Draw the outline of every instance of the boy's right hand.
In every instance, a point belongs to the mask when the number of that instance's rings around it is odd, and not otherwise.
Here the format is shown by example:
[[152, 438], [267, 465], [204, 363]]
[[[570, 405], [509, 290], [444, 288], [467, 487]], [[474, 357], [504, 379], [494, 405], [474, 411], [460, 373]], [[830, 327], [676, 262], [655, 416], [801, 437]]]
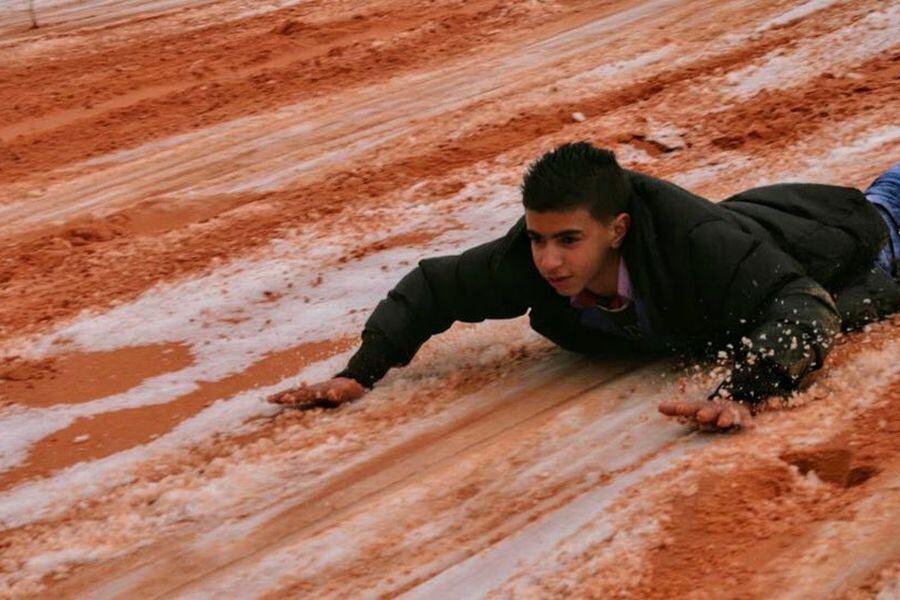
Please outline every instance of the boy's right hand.
[[682, 418], [706, 431], [726, 431], [741, 428], [747, 429], [753, 427], [753, 420], [750, 408], [746, 405], [739, 402], [721, 398], [710, 400], [669, 400], [661, 402], [658, 407], [659, 411], [664, 415]]
[[338, 377], [323, 382], [311, 385], [301, 384], [297, 387], [274, 394], [267, 398], [268, 402], [281, 405], [305, 408], [314, 406], [331, 407], [359, 398], [366, 392], [365, 388], [354, 379]]

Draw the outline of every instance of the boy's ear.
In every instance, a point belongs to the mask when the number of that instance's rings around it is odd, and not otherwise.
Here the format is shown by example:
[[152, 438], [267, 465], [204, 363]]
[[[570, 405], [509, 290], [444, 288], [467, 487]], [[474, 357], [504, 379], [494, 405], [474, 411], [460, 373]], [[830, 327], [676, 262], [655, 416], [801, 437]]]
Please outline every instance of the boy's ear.
[[621, 213], [611, 222], [611, 246], [616, 249], [620, 247], [630, 226], [630, 215], [627, 213]]

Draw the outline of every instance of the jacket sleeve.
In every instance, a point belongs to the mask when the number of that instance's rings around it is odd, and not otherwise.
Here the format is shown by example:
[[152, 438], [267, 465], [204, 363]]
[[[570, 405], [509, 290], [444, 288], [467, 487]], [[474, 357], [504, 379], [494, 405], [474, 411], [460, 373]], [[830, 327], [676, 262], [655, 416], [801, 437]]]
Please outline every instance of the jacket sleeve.
[[514, 241], [515, 228], [507, 236], [465, 251], [461, 254], [425, 259], [402, 279], [377, 306], [365, 324], [361, 346], [338, 376], [352, 378], [369, 388], [392, 367], [408, 364], [424, 342], [432, 336], [448, 329], [455, 321], [478, 322], [488, 319], [512, 318], [524, 314], [528, 309], [527, 302], [512, 291], [508, 281], [510, 274], [501, 272], [501, 265], [508, 246]]
[[807, 375], [822, 366], [840, 326], [840, 318], [832, 298], [822, 286], [808, 276], [794, 259], [773, 245], [762, 241], [729, 224], [714, 221], [699, 226], [690, 234], [691, 258], [694, 281], [698, 282], [697, 297], [702, 307], [722, 330], [725, 338], [741, 341], [733, 351], [734, 364], [730, 375], [714, 393], [749, 402], [759, 402], [770, 396], [790, 392]]

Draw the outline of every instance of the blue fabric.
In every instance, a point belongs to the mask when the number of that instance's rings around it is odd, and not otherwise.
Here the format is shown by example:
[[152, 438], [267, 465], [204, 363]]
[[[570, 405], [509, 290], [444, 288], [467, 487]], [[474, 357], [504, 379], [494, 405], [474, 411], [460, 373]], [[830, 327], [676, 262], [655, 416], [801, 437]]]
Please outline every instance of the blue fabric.
[[596, 308], [586, 308], [581, 310], [580, 321], [581, 325], [587, 328], [601, 331], [629, 339], [638, 340], [647, 337], [651, 332], [645, 310], [642, 303], [636, 299], [629, 307], [618, 313], [612, 313]]
[[890, 231], [890, 238], [876, 260], [877, 264], [889, 274], [895, 277], [900, 276], [897, 271], [900, 258], [900, 163], [894, 165], [875, 180], [865, 192], [867, 199], [878, 209], [887, 224]]

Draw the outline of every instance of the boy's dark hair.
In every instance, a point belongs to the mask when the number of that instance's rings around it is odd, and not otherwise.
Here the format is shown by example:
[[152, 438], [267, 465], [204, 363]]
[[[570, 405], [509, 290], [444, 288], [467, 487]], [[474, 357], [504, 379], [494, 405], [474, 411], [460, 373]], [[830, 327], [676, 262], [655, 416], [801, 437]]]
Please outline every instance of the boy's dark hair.
[[582, 141], [564, 144], [545, 154], [530, 165], [524, 177], [521, 188], [523, 205], [526, 209], [541, 212], [557, 211], [566, 212], [582, 207], [587, 208], [594, 219], [605, 222], [623, 212], [627, 212], [629, 208], [631, 189], [625, 173], [618, 163], [612, 151], [595, 147], [589, 142]]

